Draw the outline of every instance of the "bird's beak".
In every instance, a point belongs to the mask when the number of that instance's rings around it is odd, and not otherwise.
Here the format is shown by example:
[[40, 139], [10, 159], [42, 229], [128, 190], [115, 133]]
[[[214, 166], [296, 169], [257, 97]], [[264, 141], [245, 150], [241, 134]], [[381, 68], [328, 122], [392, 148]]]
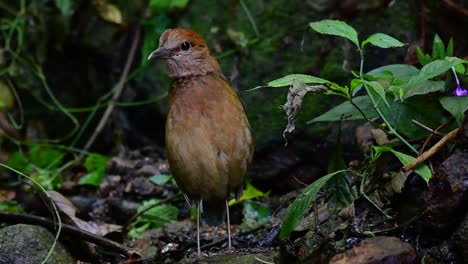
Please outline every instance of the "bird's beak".
[[149, 55], [148, 60], [158, 59], [163, 58], [168, 58], [172, 56], [172, 52], [170, 50], [160, 47], [162, 48], [159, 48], [154, 51]]

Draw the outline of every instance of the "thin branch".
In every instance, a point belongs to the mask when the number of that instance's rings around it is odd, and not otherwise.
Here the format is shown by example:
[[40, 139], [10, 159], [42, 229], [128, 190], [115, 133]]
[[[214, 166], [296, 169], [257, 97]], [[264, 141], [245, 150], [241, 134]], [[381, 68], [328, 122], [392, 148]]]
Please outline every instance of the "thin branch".
[[464, 16], [468, 16], [468, 9], [466, 9], [462, 6], [458, 4], [451, 0], [442, 0], [446, 5], [450, 6], [453, 10], [458, 12], [464, 15]]
[[[142, 257], [135, 251], [121, 244], [103, 237], [96, 235], [73, 226], [66, 224], [62, 224], [62, 232], [69, 235], [74, 236], [100, 246], [109, 250], [117, 252], [131, 259], [138, 259]], [[53, 221], [46, 218], [28, 214], [16, 213], [0, 211], [0, 222], [12, 223], [13, 224], [23, 223], [39, 225], [46, 228], [54, 231], [57, 225]]]
[[446, 135], [445, 134], [438, 131], [436, 130], [438, 129], [433, 129], [425, 125], [414, 119], [412, 119], [412, 122], [417, 125], [426, 130], [432, 133], [433, 134], [434, 134], [438, 135], [442, 137]]
[[2, 1], [0, 1], [0, 8], [4, 10], [8, 13], [14, 16], [16, 16], [18, 12], [11, 6], [6, 3]]
[[403, 171], [407, 171], [415, 169], [416, 167], [431, 157], [436, 153], [449, 141], [455, 139], [458, 133], [461, 129], [457, 128], [447, 134], [439, 141], [432, 147], [414, 160], [408, 164], [403, 167]]
[[[423, 153], [427, 145], [433, 138], [435, 134], [436, 133], [432, 133], [425, 141], [419, 150], [418, 156], [421, 156]], [[450, 122], [451, 124], [452, 119], [449, 119], [437, 127], [434, 131], [438, 131], [449, 124]], [[443, 134], [442, 137], [446, 135], [444, 134]]]
[[125, 81], [127, 78], [130, 69], [133, 62], [135, 53], [140, 35], [141, 29], [139, 26], [135, 33], [127, 59], [125, 66], [119, 81], [116, 88], [114, 95], [113, 95], [110, 103], [107, 107], [96, 128], [91, 136], [88, 140], [83, 149], [87, 152], [89, 150], [103, 129], [107, 122], [115, 106], [115, 103], [121, 94], [123, 90]]

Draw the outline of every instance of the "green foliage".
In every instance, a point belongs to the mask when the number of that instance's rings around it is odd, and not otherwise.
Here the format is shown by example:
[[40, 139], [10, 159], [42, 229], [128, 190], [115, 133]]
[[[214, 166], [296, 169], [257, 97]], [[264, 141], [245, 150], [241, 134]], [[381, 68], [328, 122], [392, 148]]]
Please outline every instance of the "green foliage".
[[[342, 209], [353, 203], [355, 199], [359, 198], [356, 188], [352, 183], [352, 174], [348, 173], [344, 173], [343, 177], [334, 177], [328, 181], [324, 188], [327, 199], [329, 201], [334, 205], [333, 211], [338, 212]], [[347, 166], [343, 157], [343, 149], [342, 144], [338, 143], [332, 152], [329, 160], [328, 167], [328, 173], [332, 173], [337, 171], [346, 169]]]
[[416, 47], [416, 53], [418, 57], [418, 59], [421, 65], [425, 65], [429, 63], [434, 60], [442, 60], [446, 58], [444, 57], [449, 57], [453, 56], [453, 40], [451, 37], [450, 39], [446, 49], [443, 42], [437, 34], [435, 34], [433, 42], [432, 51], [432, 55], [426, 54], [422, 51], [420, 47]]
[[369, 43], [375, 46], [382, 48], [386, 48], [401, 47], [405, 45], [405, 44], [392, 37], [382, 33], [377, 33], [372, 35], [362, 42], [361, 47], [363, 49]]
[[231, 206], [242, 202], [248, 200], [256, 199], [257, 198], [266, 197], [268, 196], [270, 192], [263, 192], [259, 190], [248, 181], [247, 180], [245, 189], [244, 189], [241, 197], [237, 200], [233, 199], [230, 201], [229, 202], [229, 206]]
[[[415, 160], [415, 158], [411, 156], [401, 152], [394, 150], [392, 147], [388, 146], [374, 146], [372, 147], [373, 151], [373, 161], [377, 160], [380, 155], [385, 152], [390, 152], [394, 154], [404, 166]], [[432, 175], [431, 171], [427, 165], [423, 164], [420, 164], [414, 171], [419, 175], [428, 183]]]
[[344, 22], [336, 20], [321, 20], [323, 21], [309, 23], [310, 27], [319, 33], [324, 34], [339, 36], [346, 38], [353, 42], [359, 48], [359, 43], [357, 33], [355, 29]]
[[442, 106], [442, 107], [455, 117], [456, 120], [458, 125], [460, 126], [462, 125], [463, 117], [463, 113], [468, 110], [468, 97], [443, 97], [439, 99]]
[[170, 10], [177, 9], [182, 9], [188, 4], [189, 0], [149, 0], [149, 7], [154, 16], [145, 18], [142, 23], [144, 31], [144, 37], [143, 46], [141, 50], [142, 64], [145, 65], [148, 63], [147, 59], [150, 53], [155, 50], [158, 46], [158, 37], [168, 28], [171, 23], [171, 21], [167, 14]]
[[0, 204], [0, 211], [15, 212], [21, 212], [22, 210], [19, 206], [18, 208], [18, 203], [15, 201], [14, 200], [10, 201], [5, 201], [7, 202], [1, 201], [3, 199], [0, 199], [1, 203]]
[[174, 180], [173, 179], [172, 175], [160, 174], [158, 175], [154, 175], [149, 178], [150, 182], [151, 182], [157, 185], [161, 185], [172, 181], [170, 180]]
[[26, 174], [28, 174], [44, 187], [49, 190], [58, 188], [62, 184], [61, 171], [59, 167], [62, 163], [65, 154], [62, 151], [37, 145], [33, 145], [27, 153], [17, 151], [11, 154], [7, 164], [11, 167]]
[[96, 153], [92, 153], [85, 158], [84, 166], [89, 173], [79, 179], [79, 184], [83, 185], [87, 185], [98, 186], [100, 185], [105, 176], [105, 170], [108, 157]]
[[71, 12], [71, 8], [73, 4], [73, 0], [54, 0], [56, 5], [61, 11], [63, 15], [69, 15]]
[[189, 0], [150, 0], [149, 2], [149, 6], [153, 12], [158, 13], [162, 13], [172, 9], [179, 8], [179, 9], [183, 8], [188, 4]]
[[317, 77], [303, 74], [291, 74], [275, 80], [269, 82], [266, 84], [270, 87], [279, 87], [290, 86], [292, 85], [294, 80], [297, 80], [305, 84], [312, 84], [310, 83], [319, 84], [329, 84], [332, 82]]
[[[445, 97], [438, 100], [437, 95], [447, 90], [446, 83], [440, 76], [452, 69], [465, 75], [465, 65], [468, 61], [453, 56], [453, 44], [451, 40], [446, 48], [438, 36], [435, 37], [432, 56], [425, 54], [418, 50], [418, 57], [424, 66], [420, 69], [409, 65], [387, 65], [371, 70], [367, 74], [363, 73], [364, 57], [367, 44], [371, 44], [380, 48], [388, 48], [401, 47], [405, 44], [394, 38], [382, 33], [375, 33], [360, 43], [357, 31], [345, 22], [333, 20], [322, 20], [322, 21], [310, 23], [310, 27], [318, 33], [339, 36], [347, 39], [356, 45], [361, 58], [360, 71], [348, 85], [342, 85], [314, 76], [299, 74], [291, 74], [267, 83], [269, 87], [293, 86], [294, 82], [300, 81], [304, 84], [299, 88], [305, 91], [295, 89], [294, 93], [303, 93], [313, 90], [306, 84], [325, 85], [329, 87], [323, 94], [338, 96], [347, 100], [307, 123], [324, 121], [365, 120], [382, 129], [387, 135], [396, 137], [413, 155], [418, 153], [415, 147], [408, 142], [407, 138], [420, 138], [426, 136], [427, 132], [413, 124], [412, 119], [416, 120], [430, 127], [436, 127], [449, 118], [445, 110], [455, 117], [459, 125], [464, 112], [468, 107], [468, 97], [463, 98]], [[350, 176], [334, 177], [343, 167], [329, 169], [329, 174], [321, 178], [307, 187], [290, 206], [282, 226], [280, 237], [287, 237], [291, 232], [320, 189], [328, 182], [327, 189], [327, 198], [334, 201], [341, 208], [349, 204], [360, 195], [364, 196], [371, 202], [361, 186], [359, 195], [352, 183]], [[377, 159], [382, 151], [390, 151], [405, 165], [416, 158], [402, 151], [397, 151], [389, 147], [374, 148], [374, 158]], [[432, 174], [427, 165], [423, 164], [414, 170], [427, 182], [431, 179]], [[362, 89], [366, 90], [364, 95], [356, 96]], [[378, 124], [374, 123], [375, 117], [384, 124]], [[299, 108], [301, 104], [293, 106]]]
[[[48, 190], [53, 190], [59, 188], [62, 183], [62, 172], [71, 165], [72, 165], [76, 162], [73, 160], [66, 162], [65, 159], [66, 152], [50, 147], [49, 147], [36, 144], [31, 146], [28, 152], [18, 151], [12, 153], [8, 160], [8, 166], [29, 175]], [[85, 184], [97, 186], [100, 184], [105, 175], [106, 162], [108, 158], [96, 153], [92, 153], [85, 157], [84, 166], [88, 173], [79, 180], [79, 184]]]
[[289, 207], [281, 228], [280, 235], [281, 238], [285, 238], [289, 236], [307, 209], [315, 198], [318, 192], [330, 179], [347, 171], [348, 170], [341, 170], [326, 175], [320, 178], [310, 185], [304, 189], [302, 193], [300, 193]]
[[269, 208], [249, 199], [248, 201], [245, 201], [243, 211], [243, 221], [240, 227], [243, 232], [255, 229], [259, 227], [268, 222], [268, 220], [272, 213]]
[[[137, 219], [132, 225], [129, 232], [129, 235], [134, 238], [138, 238], [145, 231], [151, 228], [157, 228], [161, 227], [170, 222], [177, 220], [178, 213], [178, 209], [171, 205], [157, 205], [147, 211], [142, 215], [137, 218]], [[141, 206], [137, 210], [137, 212], [141, 212], [154, 205], [160, 201], [156, 199], [152, 199], [143, 202]]]
[[351, 101], [346, 101], [331, 109], [317, 117], [309, 121], [308, 123], [316, 122], [333, 121], [338, 121], [341, 119], [350, 120], [354, 120], [365, 119], [359, 110], [359, 109], [364, 113], [367, 118], [372, 118], [378, 115], [374, 108], [370, 99], [368, 96], [356, 96], [351, 99]]

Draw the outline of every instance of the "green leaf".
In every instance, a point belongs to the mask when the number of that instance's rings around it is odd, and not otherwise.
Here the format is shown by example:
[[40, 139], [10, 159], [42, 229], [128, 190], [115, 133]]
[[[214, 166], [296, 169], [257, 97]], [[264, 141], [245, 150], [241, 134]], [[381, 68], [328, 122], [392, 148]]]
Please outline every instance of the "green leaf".
[[60, 9], [63, 15], [70, 15], [71, 11], [72, 4], [72, 0], [55, 0], [55, 2], [56, 6]]
[[83, 185], [91, 185], [96, 187], [100, 185], [104, 178], [105, 174], [103, 171], [101, 171], [95, 170], [97, 171], [93, 171], [83, 176], [79, 179], [78, 184]]
[[172, 222], [177, 220], [178, 212], [178, 211], [177, 207], [170, 205], [159, 205], [144, 213], [144, 219], [145, 219], [149, 222], [155, 227], [161, 227], [167, 223]]
[[440, 91], [444, 90], [445, 86], [445, 82], [443, 81], [433, 81], [428, 80], [417, 83], [416, 85], [409, 87], [404, 87], [403, 91], [404, 91], [402, 99], [406, 99], [413, 96], [417, 95], [421, 95], [438, 91]]
[[351, 174], [347, 173], [341, 177], [335, 177], [329, 180], [324, 188], [327, 195], [327, 201], [333, 202], [333, 211], [337, 212], [351, 204], [359, 197], [357, 191], [356, 186], [353, 186]]
[[285, 238], [289, 236], [294, 229], [301, 218], [305, 211], [310, 205], [315, 198], [319, 190], [331, 179], [335, 176], [345, 172], [348, 170], [341, 170], [326, 175], [320, 178], [303, 190], [302, 194], [299, 194], [290, 206], [283, 222], [280, 233], [280, 238]]
[[[372, 159], [374, 162], [379, 158], [382, 153], [387, 152], [392, 152], [399, 160], [403, 165], [406, 165], [415, 160], [415, 158], [411, 156], [401, 152], [393, 150], [394, 149], [389, 146], [373, 146], [372, 148], [373, 152]], [[428, 166], [424, 164], [420, 164], [414, 171], [419, 175], [428, 183], [429, 181], [432, 176], [432, 174]]]
[[263, 225], [263, 224], [267, 223], [272, 213], [269, 208], [251, 200], [244, 203], [243, 214], [243, 221], [240, 227], [243, 232], [255, 229]]
[[81, 185], [86, 185], [99, 186], [103, 180], [105, 176], [105, 170], [108, 157], [96, 153], [92, 153], [85, 158], [84, 166], [89, 173], [80, 178], [78, 183]]
[[[178, 210], [177, 208], [171, 205], [158, 205], [146, 211], [142, 216], [137, 218], [137, 223], [150, 223], [152, 227], [161, 227], [165, 224], [177, 220]], [[145, 201], [137, 208], [137, 212], [143, 211], [159, 202], [159, 199], [151, 199], [146, 201]]]
[[409, 87], [421, 81], [427, 80], [437, 76], [445, 72], [455, 66], [464, 63], [468, 62], [464, 60], [456, 57], [447, 57], [443, 60], [436, 60], [431, 62], [427, 64], [420, 70], [419, 74], [411, 78], [405, 86]]
[[[432, 176], [432, 173], [428, 166], [424, 164], [420, 164], [414, 171], [415, 172], [419, 175], [428, 183]], [[406, 165], [416, 159], [416, 158], [401, 152], [393, 150], [390, 150], [400, 161], [403, 165]]]
[[449, 112], [452, 116], [454, 116], [457, 122], [458, 126], [461, 126], [462, 124], [464, 112], [468, 110], [468, 97], [458, 97], [452, 96], [454, 97], [443, 97], [439, 100], [443, 108]]
[[267, 85], [271, 87], [278, 87], [291, 86], [294, 80], [297, 80], [305, 84], [327, 84], [331, 83], [330, 81], [320, 78], [313, 76], [302, 74], [291, 74], [275, 80], [268, 82]]
[[362, 80], [360, 79], [354, 78], [356, 79], [352, 79], [350, 85], [351, 94], [354, 96], [357, 92], [359, 92], [362, 87]]
[[[325, 113], [307, 122], [308, 123], [330, 121], [338, 121], [344, 118], [346, 120], [356, 120], [363, 119], [363, 117], [359, 111], [348, 101], [346, 101], [331, 109]], [[363, 111], [367, 118], [371, 118], [379, 116], [373, 107], [371, 102], [369, 96], [365, 95], [363, 96], [358, 96], [353, 98], [352, 101]]]
[[382, 154], [389, 151], [393, 150], [391, 146], [372, 146], [372, 162], [378, 161], [377, 160], [381, 155]]
[[382, 33], [377, 33], [370, 36], [365, 40], [362, 43], [362, 49], [364, 49], [365, 45], [368, 43], [378, 47], [383, 48], [401, 47], [405, 45], [405, 44], [390, 36]]
[[19, 207], [17, 202], [13, 200], [10, 201], [6, 200], [4, 202], [3, 200], [1, 204], [0, 202], [0, 211], [15, 212], [20, 212], [22, 211], [20, 207]]
[[396, 86], [393, 85], [389, 86], [388, 90], [395, 96], [395, 100], [398, 100], [403, 101], [404, 96], [404, 92], [402, 88], [400, 86]]
[[9, 156], [8, 165], [9, 166], [26, 174], [30, 174], [34, 169], [34, 165], [30, 163], [30, 162], [23, 152], [18, 151]]
[[421, 65], [425, 65], [431, 62], [432, 60], [432, 59], [428, 54], [424, 54], [420, 47], [416, 47], [416, 52], [419, 62]]
[[270, 192], [263, 192], [259, 190], [248, 181], [246, 183], [246, 187], [243, 191], [242, 195], [238, 200], [232, 199], [229, 202], [229, 206], [231, 206], [242, 202], [242, 201], [255, 199], [257, 198], [266, 197], [268, 196]]
[[459, 64], [455, 66], [454, 67], [456, 72], [461, 74], [465, 74], [465, 68], [463, 64]]
[[149, 179], [150, 181], [151, 182], [157, 185], [161, 185], [171, 181], [172, 175], [160, 174], [158, 175], [151, 176]]
[[157, 14], [164, 13], [170, 10], [175, 8], [179, 8], [179, 9], [183, 8], [188, 4], [189, 0], [150, 0], [149, 5], [153, 12]]
[[[341, 177], [334, 177], [328, 181], [325, 187], [325, 192], [327, 195], [327, 200], [332, 202], [334, 205], [332, 210], [336, 212], [344, 208], [353, 202], [358, 197], [356, 188], [352, 186], [351, 178], [351, 174], [346, 174]], [[337, 144], [334, 148], [329, 159], [328, 169], [328, 173], [332, 173], [336, 171], [346, 169], [347, 166], [343, 157], [344, 157], [342, 144]]]
[[313, 22], [309, 24], [311, 28], [319, 33], [324, 34], [339, 36], [346, 38], [350, 40], [359, 48], [359, 43], [356, 30], [345, 22], [337, 20], [330, 20], [326, 19], [318, 22]]
[[440, 106], [436, 97], [428, 96], [413, 96], [402, 102], [387, 99], [391, 108], [381, 108], [382, 113], [390, 124], [399, 132], [409, 138], [418, 138], [427, 136], [427, 131], [415, 125], [411, 120], [414, 119], [430, 127], [436, 127], [446, 120], [446, 115]]
[[64, 157], [64, 153], [61, 151], [54, 149], [42, 147], [39, 145], [35, 145], [33, 146], [32, 146], [29, 152], [30, 161], [37, 166], [44, 169], [52, 169], [56, 168], [61, 164]]
[[129, 230], [128, 235], [133, 238], [140, 238], [143, 233], [151, 227], [151, 225], [150, 223], [146, 223], [142, 225], [137, 227], [136, 225], [132, 225], [132, 228]]
[[451, 37], [447, 46], [446, 53], [445, 55], [450, 57], [453, 56], [453, 40]]
[[440, 38], [437, 34], [435, 34], [433, 42], [432, 58], [435, 59], [444, 59], [445, 57], [445, 48], [444, 44]]
[[[370, 96], [374, 96], [374, 98], [377, 104], [377, 108], [379, 105], [379, 103], [382, 99], [388, 108], [389, 106], [390, 108], [389, 104], [386, 99], [386, 93], [385, 89], [379, 82], [375, 81], [367, 81], [365, 82], [365, 86], [366, 86]], [[378, 94], [380, 98], [375, 98], [377, 97], [373, 94], [376, 93]]]
[[84, 167], [88, 170], [88, 172], [96, 170], [102, 170], [104, 171], [105, 169], [108, 158], [108, 157], [102, 155], [97, 153], [91, 153], [91, 154], [87, 156], [84, 163]]
[[384, 72], [388, 72], [392, 73], [393, 77], [396, 78], [403, 80], [408, 80], [413, 76], [417, 75], [420, 71], [415, 67], [411, 65], [401, 64], [391, 64], [374, 69], [368, 72], [367, 75], [378, 77]]

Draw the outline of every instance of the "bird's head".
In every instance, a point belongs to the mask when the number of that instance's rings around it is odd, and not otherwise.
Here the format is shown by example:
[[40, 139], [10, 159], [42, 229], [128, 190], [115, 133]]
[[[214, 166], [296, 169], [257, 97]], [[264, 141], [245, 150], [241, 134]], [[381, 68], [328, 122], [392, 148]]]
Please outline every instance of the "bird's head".
[[161, 36], [159, 40], [159, 47], [149, 55], [148, 60], [159, 59], [163, 60], [167, 68], [169, 76], [174, 78], [187, 76], [204, 75], [213, 72], [221, 72], [220, 67], [216, 59], [211, 54], [204, 39], [197, 33], [189, 29], [167, 29]]

